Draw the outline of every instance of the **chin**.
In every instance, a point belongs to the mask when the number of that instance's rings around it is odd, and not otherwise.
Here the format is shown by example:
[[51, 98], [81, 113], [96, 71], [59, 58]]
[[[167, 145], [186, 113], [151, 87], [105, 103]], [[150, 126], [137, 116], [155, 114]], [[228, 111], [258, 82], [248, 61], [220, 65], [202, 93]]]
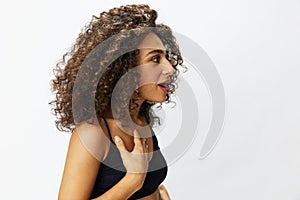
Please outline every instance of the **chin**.
[[157, 103], [162, 103], [166, 101], [166, 96], [162, 97], [158, 97], [156, 98], [152, 96], [151, 98], [145, 98], [149, 101], [151, 101]]

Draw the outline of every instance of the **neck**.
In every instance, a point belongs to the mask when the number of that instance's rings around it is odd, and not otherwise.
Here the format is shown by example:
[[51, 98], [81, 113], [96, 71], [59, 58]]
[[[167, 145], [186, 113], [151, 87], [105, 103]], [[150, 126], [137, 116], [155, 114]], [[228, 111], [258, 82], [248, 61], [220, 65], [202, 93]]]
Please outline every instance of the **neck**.
[[141, 106], [144, 102], [146, 100], [139, 96], [138, 92], [134, 92], [131, 98], [133, 100], [134, 98], [134, 101], [131, 101], [130, 106], [131, 107], [130, 112], [131, 117], [133, 121], [134, 122], [139, 125], [146, 123], [144, 116], [140, 113]]
[[[130, 112], [129, 112], [133, 122], [137, 124], [138, 125], [146, 125], [147, 123], [145, 118], [140, 112], [141, 106], [145, 100], [146, 99], [142, 99], [144, 98], [139, 97], [137, 93], [134, 93], [131, 99], [135, 99], [134, 104], [133, 101], [131, 101], [130, 106], [131, 107]], [[109, 107], [106, 112], [105, 117], [110, 118], [114, 118], [112, 112], [111, 107]]]

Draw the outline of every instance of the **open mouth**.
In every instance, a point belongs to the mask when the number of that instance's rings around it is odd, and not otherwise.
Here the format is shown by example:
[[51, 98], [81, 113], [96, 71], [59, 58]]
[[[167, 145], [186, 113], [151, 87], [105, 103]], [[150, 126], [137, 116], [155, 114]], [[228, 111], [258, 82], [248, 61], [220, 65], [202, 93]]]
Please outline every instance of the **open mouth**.
[[169, 83], [161, 83], [157, 85], [163, 90], [163, 91], [167, 93], [167, 91], [168, 93], [170, 89], [169, 88]]

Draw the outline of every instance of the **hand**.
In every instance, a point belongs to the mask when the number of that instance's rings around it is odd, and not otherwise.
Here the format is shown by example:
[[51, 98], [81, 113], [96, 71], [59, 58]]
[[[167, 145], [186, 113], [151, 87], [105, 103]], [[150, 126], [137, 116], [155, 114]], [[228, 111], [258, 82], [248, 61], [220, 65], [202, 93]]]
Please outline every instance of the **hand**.
[[123, 163], [128, 173], [135, 173], [142, 174], [145, 176], [148, 168], [149, 160], [148, 148], [146, 146], [146, 140], [145, 138], [141, 139], [137, 131], [135, 129], [134, 132], [134, 147], [131, 153], [126, 148], [121, 138], [118, 136], [115, 137], [115, 142], [117, 147], [120, 152]]
[[160, 184], [158, 188], [159, 192], [160, 200], [171, 200], [169, 195], [166, 189], [163, 184]]

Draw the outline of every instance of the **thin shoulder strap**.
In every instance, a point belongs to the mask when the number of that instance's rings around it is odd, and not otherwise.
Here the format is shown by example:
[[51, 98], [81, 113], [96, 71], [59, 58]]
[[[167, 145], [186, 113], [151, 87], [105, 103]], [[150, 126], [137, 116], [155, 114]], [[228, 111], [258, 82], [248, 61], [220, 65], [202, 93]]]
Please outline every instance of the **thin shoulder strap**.
[[110, 139], [113, 143], [113, 141], [109, 127], [107, 122], [105, 118], [103, 117], [102, 117], [104, 121], [109, 134]]

